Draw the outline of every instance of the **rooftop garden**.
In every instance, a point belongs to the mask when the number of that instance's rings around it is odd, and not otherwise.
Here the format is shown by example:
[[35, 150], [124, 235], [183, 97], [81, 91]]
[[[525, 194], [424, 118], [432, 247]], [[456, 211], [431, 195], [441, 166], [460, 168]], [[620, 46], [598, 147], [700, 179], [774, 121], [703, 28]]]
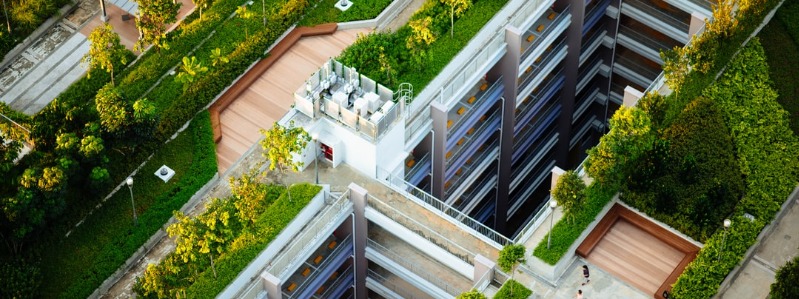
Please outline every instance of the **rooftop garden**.
[[393, 2], [393, 0], [376, 0], [368, 2], [359, 2], [351, 6], [350, 8], [343, 12], [334, 6], [339, 0], [323, 0], [316, 3], [314, 7], [309, 10], [297, 25], [300, 26], [313, 26], [328, 23], [341, 23], [360, 20], [367, 20], [376, 18], [385, 8]]
[[346, 65], [354, 67], [362, 74], [393, 90], [397, 90], [400, 83], [408, 82], [412, 84], [415, 90], [422, 90], [505, 4], [507, 0], [485, 0], [463, 1], [428, 0], [410, 19], [407, 25], [403, 26], [394, 32], [379, 32], [359, 37], [355, 43], [343, 51], [337, 60]]
[[[673, 287], [673, 298], [708, 298], [715, 295], [721, 282], [740, 260], [765, 225], [770, 222], [799, 180], [798, 142], [789, 125], [788, 115], [778, 101], [769, 76], [769, 68], [759, 41], [756, 37], [741, 49], [741, 44], [760, 23], [764, 15], [779, 1], [756, 1], [752, 3], [734, 3], [730, 1], [725, 5], [739, 5], [740, 9], [734, 17], [723, 5], [714, 12], [717, 22], [708, 25], [705, 32], [692, 40], [690, 45], [664, 54], [666, 80], [674, 92], [667, 96], [648, 94], [641, 99], [636, 107], [619, 109], [610, 121], [611, 130], [589, 154], [585, 169], [595, 181], [583, 191], [585, 203], [566, 211], [568, 221], [561, 221], [554, 228], [551, 248], [547, 249], [545, 241], [538, 245], [533, 254], [552, 265], [557, 262], [615, 193], [621, 190], [623, 201], [655, 218], [705, 244], [696, 258], [679, 278]], [[724, 250], [720, 250], [723, 236], [722, 221], [725, 217], [732, 220]]]
[[[0, 269], [16, 279], [5, 292], [20, 297], [86, 297], [108, 277], [180, 207], [217, 172], [208, 114], [202, 111], [217, 95], [254, 62], [264, 57], [266, 49], [285, 31], [302, 17], [309, 4], [307, 0], [264, 0], [243, 7], [244, 0], [217, 0], [185, 18], [175, 30], [146, 40], [153, 46], [131, 64], [135, 57], [129, 52], [112, 47], [117, 52], [103, 63], [102, 53], [93, 53], [91, 59], [97, 62], [87, 76], [78, 80], [42, 111], [34, 116], [26, 116], [0, 104], [0, 110], [30, 132], [4, 121], [0, 122], [6, 140], [28, 140], [36, 149], [14, 165], [20, 143], [15, 141], [1, 147], [0, 176], [4, 179], [0, 187], [0, 235], [7, 246], [0, 248]], [[133, 187], [140, 224], [136, 227], [128, 216], [132, 214], [128, 191], [123, 189], [104, 202], [104, 196], [147, 159]], [[165, 163], [178, 173], [168, 184], [159, 183], [151, 173]], [[176, 134], [189, 120], [194, 120], [184, 133]], [[94, 43], [115, 45], [114, 38], [111, 34], [108, 42]]]
[[294, 218], [321, 189], [321, 187], [308, 184], [291, 185], [289, 192], [284, 186], [260, 183], [257, 176], [252, 173], [231, 181], [232, 196], [224, 199], [213, 199], [207, 206], [207, 211], [196, 217], [188, 217], [179, 212], [176, 213], [177, 222], [166, 229], [169, 235], [176, 238], [176, 249], [158, 264], [151, 264], [142, 276], [138, 278], [134, 289], [138, 295], [147, 298], [181, 297], [186, 298], [213, 298], [227, 286]]

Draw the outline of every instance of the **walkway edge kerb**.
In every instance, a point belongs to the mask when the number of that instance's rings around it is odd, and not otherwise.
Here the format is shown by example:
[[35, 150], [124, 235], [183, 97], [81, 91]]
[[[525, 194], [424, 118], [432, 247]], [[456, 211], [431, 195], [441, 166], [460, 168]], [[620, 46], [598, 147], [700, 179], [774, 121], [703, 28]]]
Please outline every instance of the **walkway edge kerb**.
[[259, 61], [241, 77], [232, 84], [230, 88], [223, 93], [208, 109], [211, 115], [211, 121], [214, 137], [214, 141], [217, 143], [222, 139], [220, 117], [221, 113], [231, 104], [265, 72], [295, 44], [303, 37], [334, 34], [339, 26], [335, 23], [329, 23], [310, 27], [296, 27], [288, 34], [279, 40], [269, 51], [269, 56]]
[[[165, 228], [177, 220], [173, 216], [154, 234], [130, 257], [87, 298], [99, 298], [104, 295], [138, 262], [143, 258], [163, 239], [167, 237]], [[180, 212], [186, 213], [193, 208], [203, 199], [210, 189], [219, 184], [220, 180], [220, 176], [218, 173], [201, 188], [181, 207]]]
[[[736, 266], [726, 277], [719, 286], [717, 293], [711, 298], [715, 299], [720, 298], [718, 295], [726, 292], [741, 273], [740, 273], [743, 269], [755, 256], [755, 252], [760, 246], [763, 240], [769, 237], [773, 232], [776, 226], [799, 200], [799, 185], [797, 185], [789, 196], [782, 205], [780, 209], [772, 221], [766, 225], [758, 235], [756, 241], [745, 253], [742, 260], [738, 262]], [[779, 267], [781, 265], [775, 265]]]

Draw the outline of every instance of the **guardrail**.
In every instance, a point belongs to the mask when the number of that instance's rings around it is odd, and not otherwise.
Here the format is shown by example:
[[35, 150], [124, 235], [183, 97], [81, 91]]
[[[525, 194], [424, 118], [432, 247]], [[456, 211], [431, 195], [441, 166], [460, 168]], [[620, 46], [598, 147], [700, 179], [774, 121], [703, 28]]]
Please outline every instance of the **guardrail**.
[[397, 210], [373, 196], [367, 194], [367, 206], [376, 210], [408, 229], [414, 232], [418, 235], [435, 244], [470, 265], [474, 265], [473, 258], [476, 254], [466, 249], [432, 229]]
[[394, 262], [411, 271], [411, 272], [427, 281], [451, 295], [458, 295], [462, 291], [450, 285], [449, 284], [418, 266], [405, 259], [401, 256], [371, 239], [367, 239], [367, 245], [381, 254], [392, 260]]
[[294, 238], [291, 244], [272, 261], [271, 265], [264, 269], [276, 277], [283, 277], [288, 271], [293, 270], [292, 266], [298, 256], [302, 256], [309, 251], [317, 249], [306, 245], [313, 244], [320, 238], [326, 238], [327, 234], [321, 234], [328, 230], [331, 225], [339, 225], [331, 220], [348, 211], [351, 203], [348, 199], [350, 190], [346, 190], [330, 207], [328, 207], [319, 215], [313, 218], [313, 222], [306, 225], [306, 226], [298, 236]]
[[499, 233], [451, 206], [443, 202], [426, 192], [414, 186], [406, 181], [402, 178], [397, 177], [393, 174], [378, 167], [377, 171], [381, 174], [387, 175], [386, 180], [379, 180], [385, 185], [431, 211], [460, 226], [466, 225], [465, 229], [470, 229], [483, 236], [488, 243], [498, 249], [500, 249], [508, 244], [512, 244], [512, 240]]
[[368, 268], [367, 277], [371, 278], [385, 287], [396, 294], [404, 298], [415, 298], [414, 296], [408, 293], [403, 289], [396, 286], [387, 278]]

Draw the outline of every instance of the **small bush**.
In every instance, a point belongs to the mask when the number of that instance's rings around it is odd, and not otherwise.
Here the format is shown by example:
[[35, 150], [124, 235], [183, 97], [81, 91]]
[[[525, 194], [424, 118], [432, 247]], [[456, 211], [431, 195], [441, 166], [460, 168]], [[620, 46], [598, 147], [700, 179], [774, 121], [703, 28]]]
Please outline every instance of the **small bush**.
[[532, 295], [532, 291], [520, 283], [512, 279], [508, 279], [502, 286], [494, 296], [495, 299], [525, 299]]
[[799, 298], [799, 284], [796, 283], [799, 281], [799, 255], [792, 260], [789, 261], [779, 269], [776, 274], [776, 281], [770, 286], [770, 298], [779, 299], [784, 299]]

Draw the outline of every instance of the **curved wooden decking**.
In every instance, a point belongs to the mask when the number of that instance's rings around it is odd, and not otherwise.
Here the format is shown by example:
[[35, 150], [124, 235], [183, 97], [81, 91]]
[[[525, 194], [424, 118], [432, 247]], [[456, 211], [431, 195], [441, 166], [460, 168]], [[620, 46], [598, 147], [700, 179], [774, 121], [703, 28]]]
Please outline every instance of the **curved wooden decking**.
[[595, 265], [649, 294], [653, 294], [654, 298], [662, 298], [663, 291], [670, 290], [672, 285], [687, 265], [695, 258], [699, 248], [692, 243], [622, 206], [616, 203], [576, 250], [577, 254], [585, 258]]
[[209, 108], [217, 147], [217, 157], [219, 172], [223, 173], [260, 138], [260, 128], [268, 129], [288, 111], [294, 101], [293, 94], [311, 74], [320, 68], [322, 64], [330, 58], [339, 55], [342, 50], [354, 42], [358, 33], [368, 33], [369, 29], [336, 30], [336, 24], [327, 24], [311, 28], [305, 27], [296, 28], [271, 50], [269, 56], [261, 61], [239, 80]]

